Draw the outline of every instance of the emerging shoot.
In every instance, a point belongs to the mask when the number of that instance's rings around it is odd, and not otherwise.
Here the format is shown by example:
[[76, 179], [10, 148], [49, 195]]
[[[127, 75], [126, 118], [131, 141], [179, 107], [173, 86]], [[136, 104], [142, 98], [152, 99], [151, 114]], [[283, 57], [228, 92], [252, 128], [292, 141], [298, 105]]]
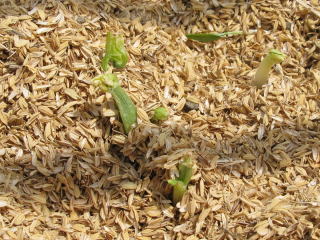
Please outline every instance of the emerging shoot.
[[119, 81], [115, 74], [107, 73], [96, 77], [92, 80], [93, 84], [99, 87], [102, 91], [111, 93], [114, 100], [119, 111], [120, 115], [124, 128], [126, 134], [130, 133], [129, 132], [132, 128], [137, 122], [137, 111], [136, 107], [130, 98], [120, 85]]
[[193, 168], [192, 170], [193, 164], [191, 158], [188, 156], [186, 156], [183, 161], [179, 166], [179, 177], [175, 179], [168, 180], [168, 183], [173, 186], [173, 194], [172, 199], [174, 204], [178, 203], [182, 198], [184, 194], [187, 190], [187, 187], [191, 179], [193, 172]]
[[112, 63], [114, 67], [119, 68], [123, 68], [126, 64], [128, 61], [128, 53], [124, 45], [124, 40], [121, 36], [113, 35], [115, 34], [109, 32], [106, 37], [105, 54], [101, 64], [103, 70], [106, 72], [109, 66], [109, 63]]
[[270, 72], [273, 66], [273, 65], [281, 63], [285, 59], [286, 55], [277, 50], [273, 49], [271, 50], [270, 50], [266, 57], [263, 59], [258, 68], [253, 81], [252, 84], [257, 87], [261, 89], [263, 85], [268, 83], [269, 72]]
[[154, 114], [152, 118], [153, 121], [164, 121], [168, 119], [169, 113], [167, 109], [163, 107], [160, 107], [154, 110]]

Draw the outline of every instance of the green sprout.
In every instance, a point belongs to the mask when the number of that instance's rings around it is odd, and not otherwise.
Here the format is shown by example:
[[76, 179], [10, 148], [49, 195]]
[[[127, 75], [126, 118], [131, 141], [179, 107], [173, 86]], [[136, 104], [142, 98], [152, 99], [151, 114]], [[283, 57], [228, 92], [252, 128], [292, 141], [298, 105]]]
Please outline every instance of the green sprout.
[[[92, 83], [96, 86], [98, 86], [102, 91], [111, 93], [114, 100], [119, 111], [120, 115], [123, 125], [125, 133], [128, 134], [132, 128], [137, 122], [137, 109], [131, 99], [121, 86], [117, 76], [111, 73], [104, 73], [92, 79]], [[116, 68], [124, 67], [128, 61], [128, 54], [124, 46], [124, 42], [123, 38], [115, 35], [109, 32], [106, 37], [105, 55], [101, 62], [101, 66], [104, 71], [107, 71], [110, 61]]]
[[186, 34], [187, 38], [189, 39], [198, 41], [203, 42], [208, 42], [212, 41], [217, 40], [223, 37], [237, 35], [243, 34], [243, 31], [233, 31], [235, 32], [231, 32], [215, 33], [202, 33], [190, 34]]
[[124, 40], [121, 36], [113, 35], [115, 34], [109, 32], [106, 37], [105, 54], [101, 65], [103, 70], [106, 71], [109, 67], [109, 63], [112, 63], [114, 67], [119, 68], [123, 68], [126, 64], [128, 61], [128, 53], [124, 45]]
[[159, 107], [154, 110], [154, 114], [153, 115], [152, 120], [157, 121], [164, 121], [168, 119], [169, 113], [167, 109], [163, 107]]
[[252, 84], [257, 87], [261, 89], [264, 84], [267, 84], [269, 75], [269, 73], [271, 70], [273, 66], [273, 65], [281, 63], [286, 57], [286, 55], [277, 50], [273, 49], [272, 49], [262, 61], [259, 66], [257, 70]]
[[136, 107], [128, 95], [123, 89], [120, 85], [119, 81], [116, 75], [110, 73], [106, 73], [96, 77], [92, 80], [93, 84], [99, 87], [102, 91], [106, 92], [110, 92], [114, 100], [119, 111], [120, 115], [124, 128], [127, 135], [132, 128], [137, 122], [137, 111]]
[[191, 158], [188, 156], [186, 156], [183, 161], [183, 162], [179, 164], [179, 177], [175, 179], [172, 179], [168, 180], [168, 183], [173, 186], [173, 194], [172, 199], [174, 204], [178, 203], [180, 201], [187, 190], [187, 187], [191, 179], [193, 172], [193, 168], [192, 170], [193, 164]]

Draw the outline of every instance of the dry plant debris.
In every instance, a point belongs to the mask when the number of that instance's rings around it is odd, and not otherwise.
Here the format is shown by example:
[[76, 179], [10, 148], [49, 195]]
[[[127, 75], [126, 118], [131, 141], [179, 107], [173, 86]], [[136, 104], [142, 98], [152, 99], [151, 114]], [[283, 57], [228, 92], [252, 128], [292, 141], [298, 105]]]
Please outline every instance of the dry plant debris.
[[[320, 75], [319, 2], [315, 0], [304, 1], [274, 0], [231, 1], [171, 0], [53, 1], [12, 0], [0, 2], [0, 239], [53, 239], [109, 239], [138, 240], [161, 239], [169, 240], [232, 239], [320, 239]], [[100, 60], [104, 52], [105, 35], [108, 31], [123, 34], [130, 57], [127, 67], [117, 72], [123, 86], [130, 94], [138, 108], [139, 125], [127, 137], [121, 133], [118, 115], [110, 94], [99, 93], [89, 81], [100, 73]], [[196, 171], [190, 183], [189, 191], [177, 206], [173, 206], [168, 196], [172, 190], [166, 181], [176, 175], [178, 161], [186, 154], [192, 154], [196, 161]], [[269, 84], [261, 90], [253, 89], [249, 84], [261, 59], [270, 48], [277, 48], [289, 57], [274, 69]], [[205, 31], [220, 32], [241, 31], [257, 33], [218, 40], [209, 44], [187, 41], [185, 34]], [[170, 118], [157, 126], [150, 122], [151, 113], [160, 105], [170, 110]]]

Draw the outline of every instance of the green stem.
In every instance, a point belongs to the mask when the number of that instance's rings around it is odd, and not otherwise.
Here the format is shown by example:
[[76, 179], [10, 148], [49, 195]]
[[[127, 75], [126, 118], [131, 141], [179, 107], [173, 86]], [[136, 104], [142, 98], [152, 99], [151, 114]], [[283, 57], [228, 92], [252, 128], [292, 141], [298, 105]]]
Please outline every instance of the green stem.
[[268, 54], [262, 61], [259, 65], [258, 69], [257, 70], [252, 84], [255, 86], [258, 86], [256, 87], [261, 88], [263, 85], [268, 83], [269, 73], [270, 72], [273, 65], [280, 63], [285, 59], [286, 55], [278, 51], [279, 50], [271, 49]]
[[175, 179], [168, 180], [168, 183], [173, 186], [173, 194], [172, 199], [174, 204], [175, 204], [180, 201], [187, 190], [187, 187], [191, 179], [193, 173], [193, 169], [192, 168], [193, 164], [191, 159], [188, 155], [184, 160], [179, 166], [179, 177]]
[[192, 170], [192, 165], [193, 165], [190, 157], [188, 156], [189, 157], [185, 157], [184, 161], [179, 165], [179, 176], [178, 180], [181, 181], [187, 186], [190, 181], [192, 176], [193, 168]]
[[187, 184], [186, 186], [183, 182], [179, 181], [176, 181], [174, 185], [173, 186], [173, 194], [172, 199], [174, 203], [175, 204], [182, 200], [183, 196], [187, 190]]
[[263, 88], [261, 87], [268, 82], [269, 74], [273, 65], [273, 63], [269, 60], [271, 59], [267, 57], [263, 59], [263, 60], [260, 64], [256, 72], [253, 84], [259, 88]]

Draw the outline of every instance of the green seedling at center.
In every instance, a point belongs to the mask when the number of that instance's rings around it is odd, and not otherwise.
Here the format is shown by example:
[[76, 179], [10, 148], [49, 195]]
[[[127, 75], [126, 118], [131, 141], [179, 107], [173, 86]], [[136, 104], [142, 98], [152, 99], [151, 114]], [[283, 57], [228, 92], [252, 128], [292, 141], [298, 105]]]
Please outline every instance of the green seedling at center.
[[[111, 93], [114, 100], [119, 111], [120, 115], [123, 125], [125, 133], [128, 134], [131, 129], [137, 122], [137, 109], [131, 99], [121, 86], [117, 76], [111, 73], [104, 73], [92, 79], [93, 84], [99, 87], [102, 91]], [[128, 60], [128, 54], [124, 46], [124, 41], [122, 37], [113, 34], [109, 32], [106, 38], [106, 52], [104, 57], [101, 63], [101, 68], [106, 72], [108, 68], [110, 63], [112, 63], [114, 67], [124, 67]]]
[[180, 201], [187, 190], [187, 187], [190, 181], [193, 174], [193, 164], [191, 158], [188, 156], [186, 156], [183, 161], [183, 162], [179, 164], [179, 177], [175, 179], [168, 180], [168, 183], [173, 186], [173, 194], [172, 199], [174, 204], [178, 203]]

